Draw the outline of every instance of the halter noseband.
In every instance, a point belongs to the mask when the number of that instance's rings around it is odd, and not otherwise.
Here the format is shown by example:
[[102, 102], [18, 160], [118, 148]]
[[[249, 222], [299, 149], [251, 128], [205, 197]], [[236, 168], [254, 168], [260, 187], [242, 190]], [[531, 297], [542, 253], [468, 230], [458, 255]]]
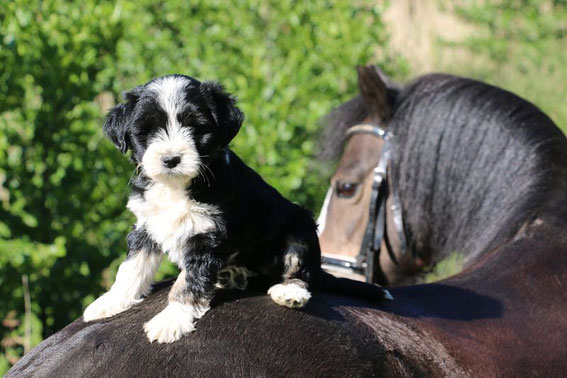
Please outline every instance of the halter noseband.
[[400, 200], [397, 192], [393, 187], [393, 182], [388, 187], [388, 170], [391, 166], [391, 144], [394, 139], [394, 134], [376, 125], [368, 124], [359, 124], [349, 128], [345, 133], [347, 139], [356, 134], [368, 134], [373, 135], [384, 140], [379, 162], [373, 171], [373, 179], [368, 221], [358, 256], [353, 262], [336, 256], [332, 258], [323, 256], [322, 260], [323, 264], [337, 267], [359, 274], [364, 274], [367, 282], [374, 282], [376, 275], [381, 275], [382, 280], [387, 281], [379, 265], [379, 256], [382, 240], [384, 240], [389, 257], [397, 264], [397, 260], [388, 238], [386, 226], [386, 203], [391, 186], [392, 202], [391, 208], [393, 219], [393, 223], [399, 239], [401, 253], [405, 254], [407, 246], [403, 225]]

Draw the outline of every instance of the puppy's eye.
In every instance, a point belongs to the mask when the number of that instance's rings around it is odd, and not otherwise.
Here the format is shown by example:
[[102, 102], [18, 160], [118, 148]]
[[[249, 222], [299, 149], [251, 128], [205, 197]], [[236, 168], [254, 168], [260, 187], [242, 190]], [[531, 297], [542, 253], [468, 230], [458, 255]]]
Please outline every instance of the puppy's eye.
[[148, 135], [153, 131], [161, 128], [165, 128], [167, 124], [167, 115], [164, 111], [156, 110], [157, 111], [148, 112], [142, 115], [136, 122], [137, 126], [136, 133], [138, 135]]
[[358, 188], [358, 183], [343, 181], [337, 181], [335, 189], [336, 192], [338, 197], [343, 198], [349, 198], [353, 197], [356, 193]]

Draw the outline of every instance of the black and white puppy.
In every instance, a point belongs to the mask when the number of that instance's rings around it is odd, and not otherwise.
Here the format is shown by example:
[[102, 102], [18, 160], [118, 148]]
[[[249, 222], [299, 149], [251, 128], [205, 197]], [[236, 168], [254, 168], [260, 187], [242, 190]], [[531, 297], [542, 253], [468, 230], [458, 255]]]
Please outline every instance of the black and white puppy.
[[225, 92], [218, 83], [202, 82], [188, 76], [172, 75], [155, 79], [125, 94], [125, 101], [112, 109], [107, 117], [104, 132], [124, 154], [129, 148], [140, 172], [132, 181], [132, 190], [127, 207], [138, 217], [133, 230], [128, 236], [128, 252], [126, 260], [120, 265], [115, 282], [109, 291], [88, 306], [84, 313], [84, 321], [90, 321], [115, 315], [138, 303], [149, 291], [156, 271], [164, 253], [182, 270], [169, 294], [167, 307], [144, 325], [149, 341], [172, 342], [195, 329], [194, 322], [207, 312], [216, 286], [244, 288], [249, 272], [281, 277], [281, 282], [271, 287], [268, 293], [277, 304], [289, 307], [303, 307], [311, 297], [310, 291], [321, 281], [320, 254], [315, 223], [310, 212], [284, 198], [238, 158], [227, 146], [240, 129], [244, 116], [235, 104], [235, 99]]

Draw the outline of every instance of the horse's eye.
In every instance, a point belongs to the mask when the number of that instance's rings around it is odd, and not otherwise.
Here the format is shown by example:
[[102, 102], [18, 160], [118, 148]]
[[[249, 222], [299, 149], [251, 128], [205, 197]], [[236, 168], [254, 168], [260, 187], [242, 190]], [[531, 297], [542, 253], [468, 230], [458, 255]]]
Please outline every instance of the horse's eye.
[[350, 182], [339, 181], [336, 183], [336, 187], [335, 189], [338, 197], [343, 198], [350, 198], [354, 196], [357, 190], [359, 184], [358, 183]]

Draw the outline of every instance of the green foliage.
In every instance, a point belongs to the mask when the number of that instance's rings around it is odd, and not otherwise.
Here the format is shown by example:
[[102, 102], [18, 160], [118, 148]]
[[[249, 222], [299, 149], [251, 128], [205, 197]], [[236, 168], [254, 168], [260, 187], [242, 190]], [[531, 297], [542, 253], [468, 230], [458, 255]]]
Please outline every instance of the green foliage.
[[[2, 324], [5, 328], [2, 334], [2, 345], [5, 350], [5, 356], [0, 355], [0, 372], [5, 371], [4, 364], [7, 368], [8, 361], [15, 361], [22, 352], [26, 325], [23, 321], [23, 317], [16, 318], [16, 309], [20, 308], [24, 302], [24, 287], [22, 281], [22, 272], [30, 272], [29, 281], [37, 282], [51, 278], [50, 269], [58, 258], [63, 258], [66, 254], [64, 237], [56, 237], [52, 245], [48, 245], [29, 241], [26, 236], [19, 239], [6, 240], [0, 239], [0, 296], [2, 300]], [[42, 339], [41, 322], [38, 316], [40, 309], [38, 303], [33, 303], [31, 318], [31, 345], [37, 345]], [[43, 291], [40, 286], [34, 285], [29, 288], [30, 295], [35, 298], [41, 297]]]
[[535, 103], [555, 121], [563, 130], [567, 132], [567, 109], [564, 104], [567, 90], [567, 0], [515, 0], [511, 1], [494, 0], [463, 2], [456, 9], [461, 17], [479, 28], [479, 32], [462, 43], [458, 43], [456, 47], [465, 47], [475, 56], [483, 59], [473, 59], [465, 65], [461, 64], [449, 67], [452, 71], [476, 77], [506, 88]]
[[[383, 8], [370, 1], [326, 0], [298, 1], [176, 1], [125, 0], [119, 1], [13, 0], [0, 3], [0, 319], [8, 319], [0, 330], [0, 339], [22, 338], [24, 313], [22, 275], [28, 274], [32, 306], [32, 345], [80, 316], [83, 307], [111, 283], [118, 263], [125, 252], [125, 238], [133, 218], [124, 211], [132, 165], [100, 134], [103, 114], [120, 99], [119, 92], [167, 73], [184, 73], [200, 79], [219, 79], [229, 91], [237, 95], [248, 120], [232, 145], [239, 155], [285, 195], [313, 209], [319, 206], [326, 184], [311, 164], [318, 132], [317, 118], [357, 92], [355, 65], [375, 61], [391, 71], [395, 68], [384, 48], [385, 34], [380, 18]], [[6, 356], [22, 354], [20, 344], [2, 348]], [[159, 274], [160, 278], [174, 269], [167, 265]], [[0, 370], [6, 366], [6, 359], [0, 359]], [[9, 321], [14, 316], [19, 325]]]
[[[3, 3], [1, 10], [0, 49], [0, 142], [0, 274], [1, 280], [0, 319], [5, 319], [10, 311], [15, 310], [23, 324], [22, 274], [28, 274], [32, 306], [32, 319], [40, 319], [32, 325], [32, 343], [60, 328], [79, 315], [84, 299], [100, 291], [101, 284], [98, 278], [105, 267], [124, 247], [124, 236], [130, 225], [123, 213], [124, 190], [115, 188], [125, 187], [130, 169], [127, 162], [115, 158], [113, 147], [103, 140], [100, 132], [101, 110], [94, 100], [98, 94], [112, 85], [113, 56], [121, 33], [119, 20], [113, 16], [114, 6], [109, 3], [72, 5], [64, 1], [14, 1]], [[3, 341], [23, 334], [23, 325], [15, 329], [1, 328], [0, 337]]]

